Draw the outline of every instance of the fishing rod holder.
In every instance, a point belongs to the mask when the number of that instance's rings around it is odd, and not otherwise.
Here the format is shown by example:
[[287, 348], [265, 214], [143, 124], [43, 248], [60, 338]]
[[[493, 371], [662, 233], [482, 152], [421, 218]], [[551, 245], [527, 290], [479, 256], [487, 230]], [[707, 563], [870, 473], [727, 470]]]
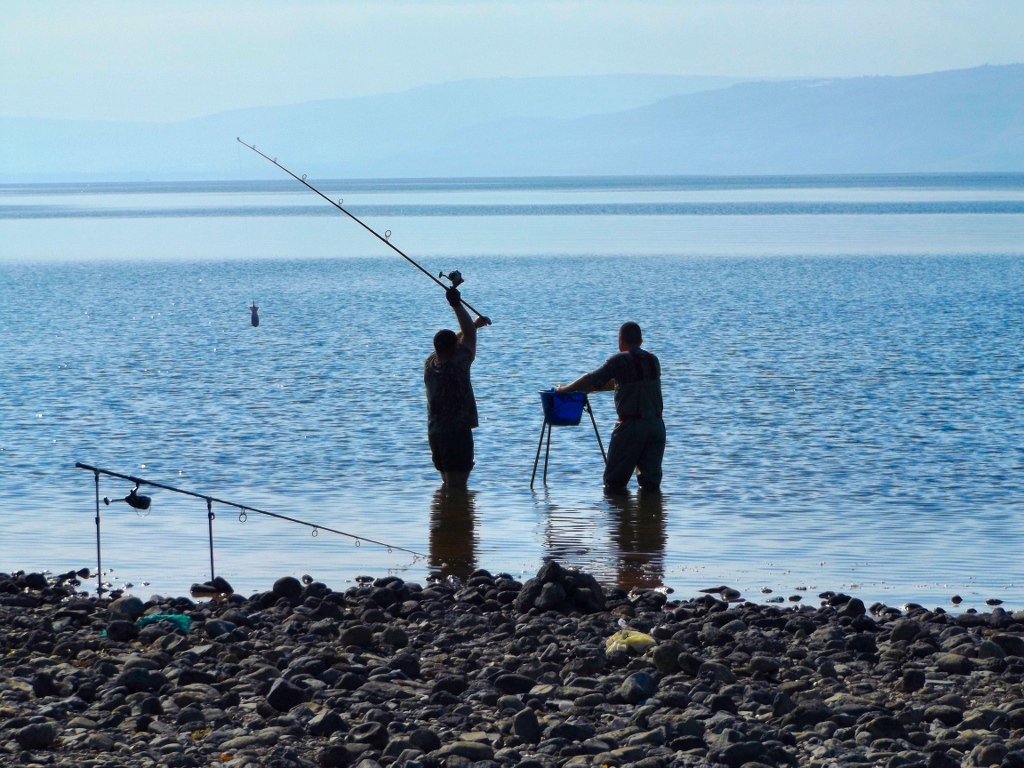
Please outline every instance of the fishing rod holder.
[[213, 508], [214, 503], [239, 510], [238, 521], [244, 524], [250, 512], [312, 528], [312, 537], [317, 537], [320, 531], [325, 531], [353, 539], [357, 547], [363, 541], [385, 548], [389, 554], [396, 550], [413, 555], [414, 561], [427, 558], [423, 553], [345, 532], [323, 525], [229, 501], [206, 494], [202, 494], [161, 483], [96, 467], [82, 462], [77, 462], [74, 467], [92, 472], [94, 476], [97, 565], [97, 593], [100, 597], [106, 590], [103, 585], [101, 534], [100, 479], [101, 475], [134, 483], [134, 487], [124, 498], [114, 499], [103, 497], [103, 505], [108, 506], [114, 503], [123, 502], [137, 511], [149, 511], [152, 504], [152, 497], [137, 493], [142, 485], [204, 500], [206, 505], [210, 562], [210, 581], [215, 579], [213, 524], [216, 518]]
[[560, 393], [552, 389], [539, 391], [544, 413], [544, 418], [529, 488], [534, 487], [541, 450], [545, 441], [545, 431], [547, 435], [547, 443], [543, 473], [543, 484], [546, 485], [551, 443], [551, 434], [553, 427], [580, 426], [584, 410], [589, 414], [602, 456], [607, 465], [607, 458], [588, 396], [585, 392]]

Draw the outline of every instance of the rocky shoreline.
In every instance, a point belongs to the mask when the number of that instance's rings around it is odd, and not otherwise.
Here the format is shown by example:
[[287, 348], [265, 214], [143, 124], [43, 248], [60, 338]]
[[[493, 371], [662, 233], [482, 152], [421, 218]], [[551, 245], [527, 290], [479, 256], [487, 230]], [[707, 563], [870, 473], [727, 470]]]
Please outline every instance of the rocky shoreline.
[[73, 573], [52, 581], [39, 574], [0, 574], [0, 764], [66, 766], [195, 766], [365, 768], [647, 768], [868, 765], [1024, 767], [1024, 611], [951, 614], [908, 605], [904, 611], [826, 591], [818, 608], [748, 603], [730, 590], [679, 601], [661, 591], [604, 589], [589, 575], [548, 562], [532, 580], [478, 570], [462, 583], [443, 581], [419, 585], [388, 576], [339, 592], [311, 579], [282, 578], [267, 592], [199, 603], [187, 598], [90, 598], [75, 589]]

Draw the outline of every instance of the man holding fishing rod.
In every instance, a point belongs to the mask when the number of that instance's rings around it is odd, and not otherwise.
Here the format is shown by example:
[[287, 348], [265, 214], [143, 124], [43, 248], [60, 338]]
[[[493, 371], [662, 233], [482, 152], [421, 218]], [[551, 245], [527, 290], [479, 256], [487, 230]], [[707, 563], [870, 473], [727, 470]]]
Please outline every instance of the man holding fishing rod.
[[619, 353], [609, 358], [601, 367], [569, 384], [555, 389], [557, 393], [606, 391], [614, 388], [614, 398], [618, 420], [612, 432], [603, 479], [606, 492], [623, 493], [635, 469], [640, 487], [645, 491], [659, 491], [662, 478], [662, 463], [666, 442], [665, 425], [662, 416], [663, 404], [660, 380], [660, 362], [656, 356], [642, 349], [643, 338], [640, 326], [634, 322], [626, 322], [621, 326], [618, 336]]
[[454, 311], [461, 330], [457, 333], [448, 329], [438, 330], [433, 339], [434, 352], [427, 357], [424, 366], [424, 382], [427, 396], [428, 438], [434, 465], [441, 476], [443, 487], [450, 490], [465, 490], [474, 462], [474, 444], [472, 430], [478, 426], [478, 415], [470, 374], [470, 368], [475, 358], [477, 329], [491, 323], [488, 317], [480, 316], [473, 320], [462, 302], [460, 293], [455, 286], [446, 289], [446, 298]]

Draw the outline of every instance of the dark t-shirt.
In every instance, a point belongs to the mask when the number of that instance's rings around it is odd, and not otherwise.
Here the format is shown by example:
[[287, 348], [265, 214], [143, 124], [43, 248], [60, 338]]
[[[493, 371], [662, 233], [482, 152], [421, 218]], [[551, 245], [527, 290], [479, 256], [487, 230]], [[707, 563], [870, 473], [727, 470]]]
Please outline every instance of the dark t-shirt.
[[660, 362], [656, 356], [643, 350], [638, 351], [619, 353], [610, 357], [602, 366], [590, 374], [591, 383], [595, 389], [600, 389], [614, 378], [615, 384], [615, 400], [616, 412], [621, 420], [631, 420], [662, 417], [663, 405], [660, 378]]
[[478, 414], [470, 376], [470, 369], [475, 357], [474, 353], [460, 343], [454, 355], [443, 363], [438, 363], [436, 353], [432, 353], [424, 363], [424, 381], [427, 397], [428, 433], [432, 434], [476, 428], [478, 424]]

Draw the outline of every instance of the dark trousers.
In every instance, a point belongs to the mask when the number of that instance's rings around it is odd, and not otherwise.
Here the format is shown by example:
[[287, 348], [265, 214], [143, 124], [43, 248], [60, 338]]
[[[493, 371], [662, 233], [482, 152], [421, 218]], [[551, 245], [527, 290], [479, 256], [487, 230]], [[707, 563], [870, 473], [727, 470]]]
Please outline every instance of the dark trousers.
[[640, 487], [652, 490], [659, 489], [662, 478], [662, 462], [666, 444], [666, 432], [663, 418], [618, 421], [612, 432], [603, 484], [612, 491], [625, 488], [635, 469]]

